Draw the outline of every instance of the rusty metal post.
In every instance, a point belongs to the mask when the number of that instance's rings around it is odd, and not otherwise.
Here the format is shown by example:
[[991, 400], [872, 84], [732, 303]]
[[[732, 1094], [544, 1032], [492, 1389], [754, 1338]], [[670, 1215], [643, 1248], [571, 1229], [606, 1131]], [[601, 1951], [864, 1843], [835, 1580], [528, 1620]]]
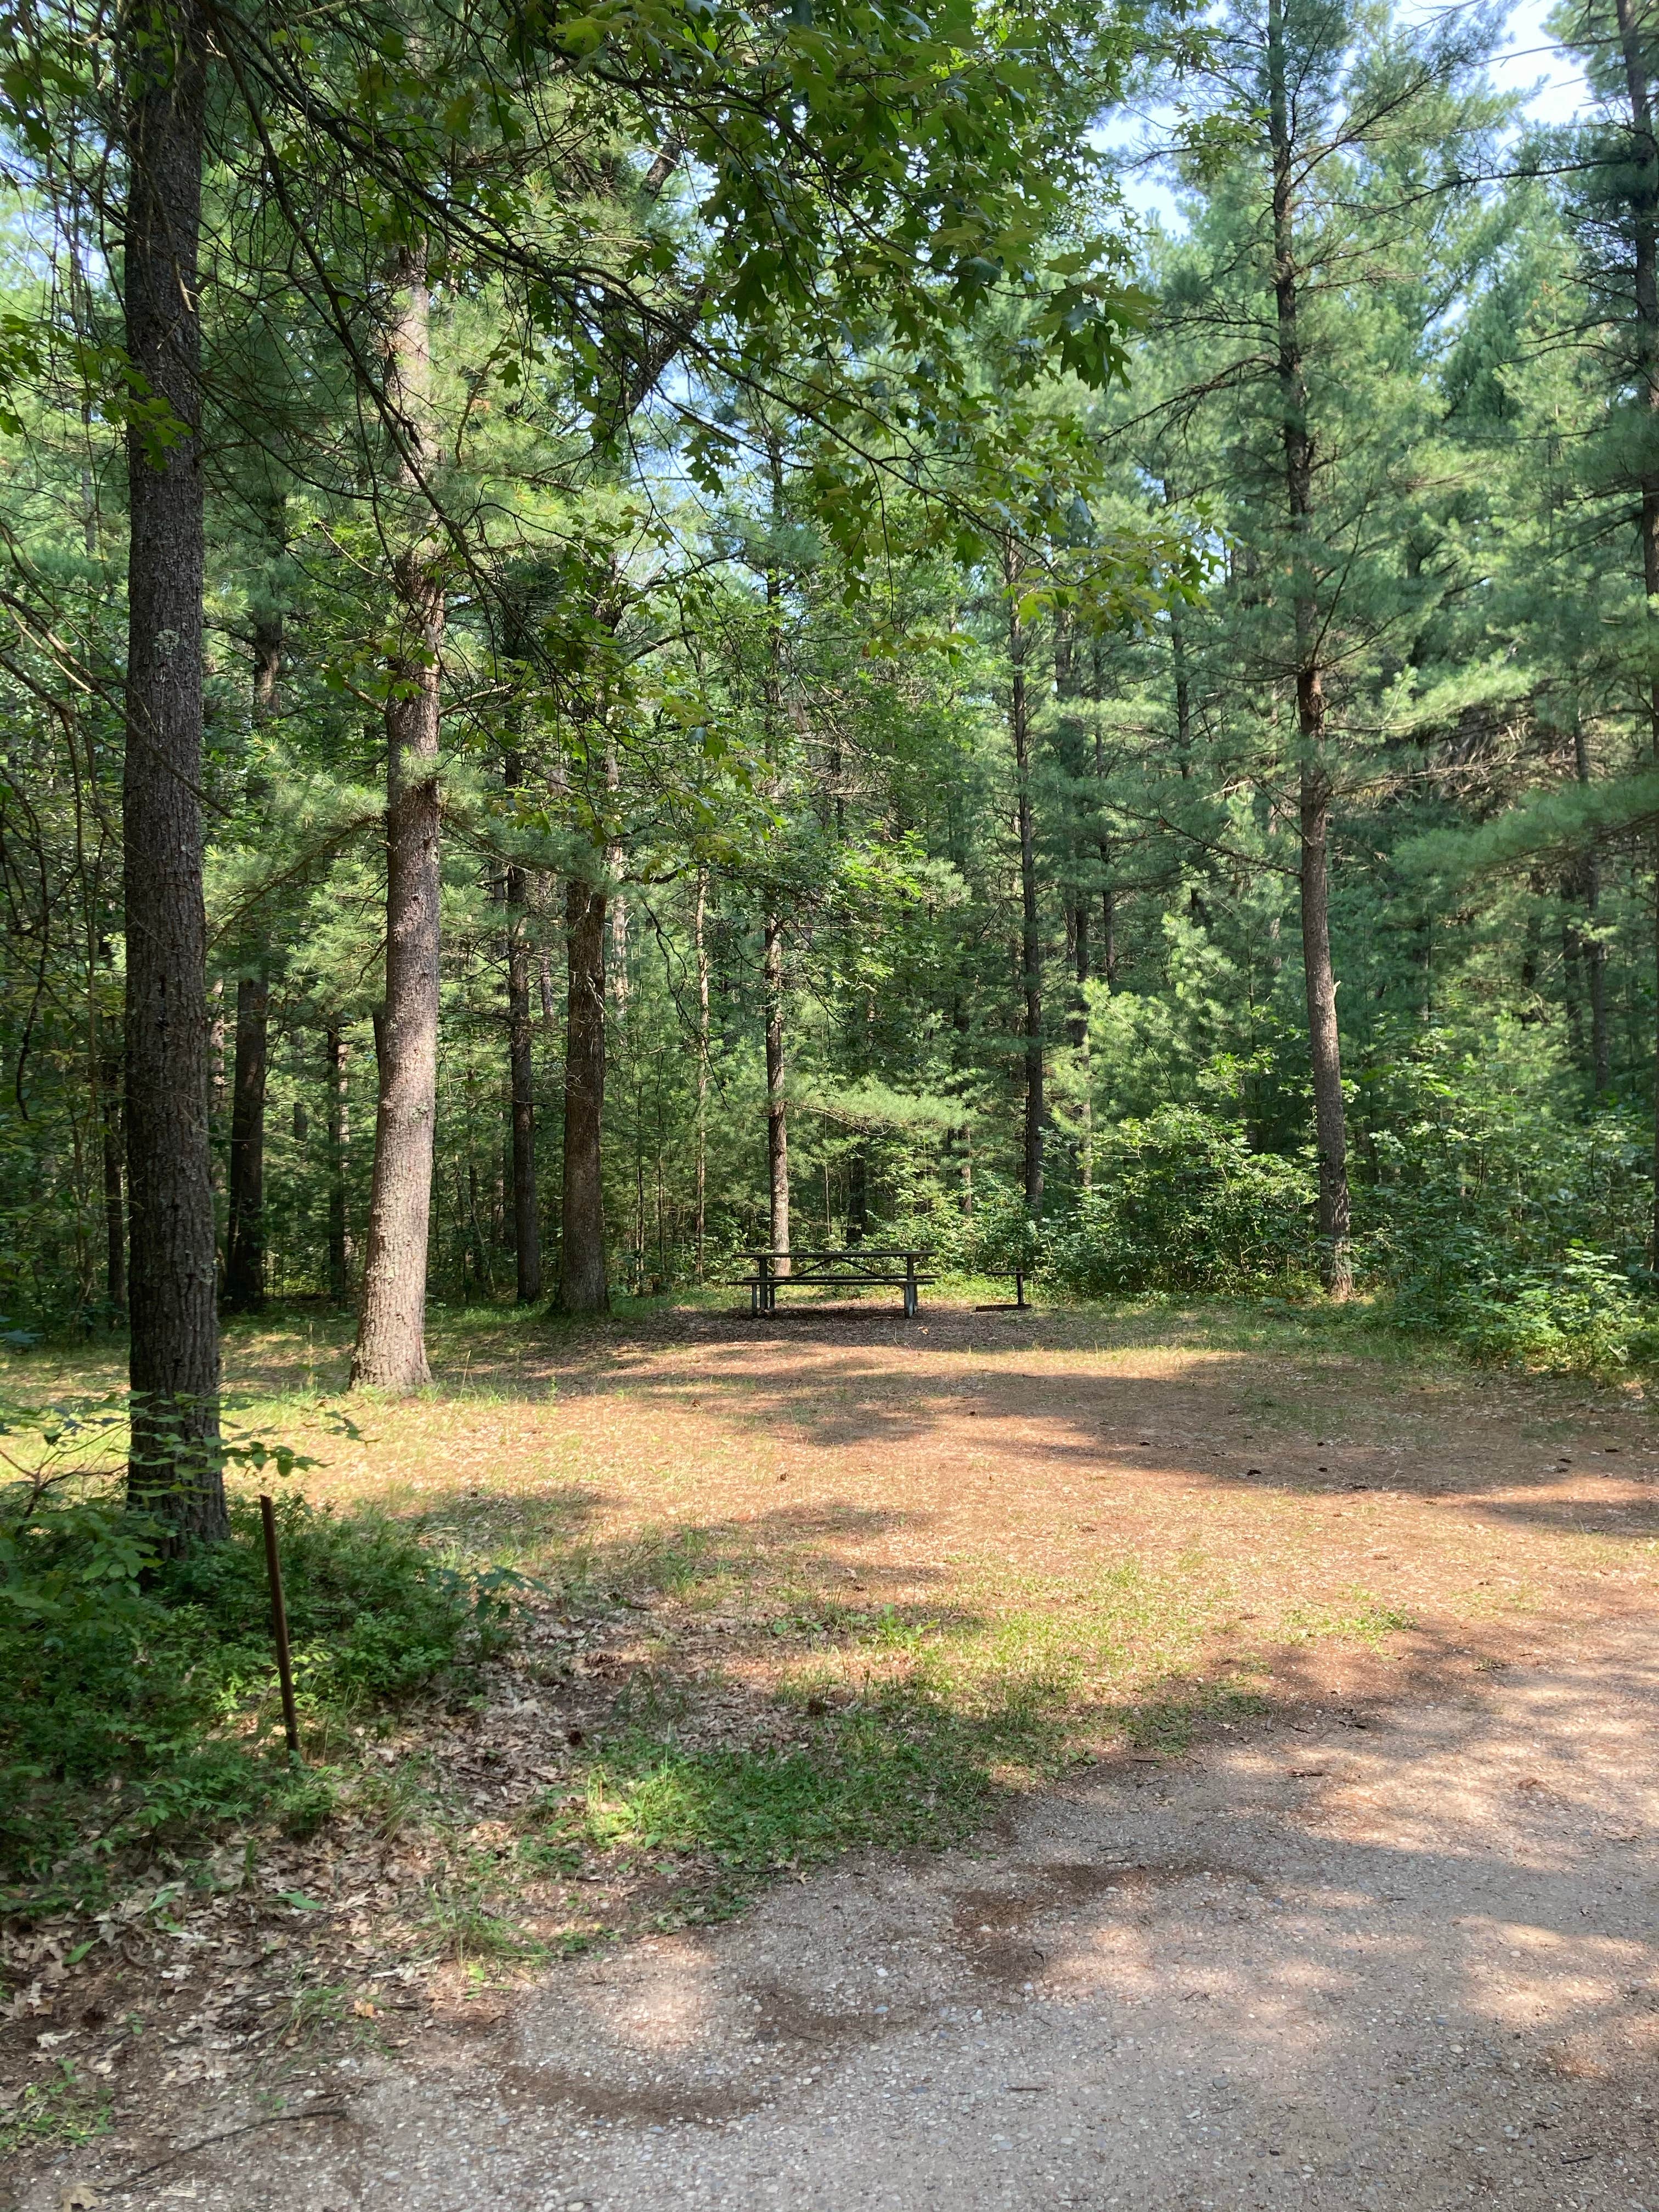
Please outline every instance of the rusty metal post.
[[272, 1499], [269, 1494], [261, 1494], [260, 1503], [270, 1603], [271, 1624], [276, 1654], [287, 1744], [290, 1757], [299, 1759], [301, 1753], [286, 1614]]

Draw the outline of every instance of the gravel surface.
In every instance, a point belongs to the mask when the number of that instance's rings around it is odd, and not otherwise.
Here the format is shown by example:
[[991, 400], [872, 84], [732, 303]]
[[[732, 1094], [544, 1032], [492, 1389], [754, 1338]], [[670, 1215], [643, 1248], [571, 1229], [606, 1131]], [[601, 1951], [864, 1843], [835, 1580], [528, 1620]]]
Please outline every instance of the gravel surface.
[[[974, 1849], [908, 1862], [872, 1856], [775, 1890], [740, 1923], [571, 1964], [512, 2001], [483, 2034], [420, 2033], [393, 2059], [345, 2060], [312, 2091], [313, 2121], [265, 2124], [131, 2181], [80, 2154], [103, 2205], [194, 2203], [206, 2212], [453, 2212], [488, 2207], [665, 2212], [665, 2208], [982, 2208], [1062, 2204], [1164, 2212], [1242, 2207], [1609, 2207], [1659, 2208], [1659, 1959], [1655, 1953], [1656, 1625], [1631, 1615], [1564, 1650], [1559, 1639], [1442, 1699], [1323, 1711], [1231, 1734], [1182, 1760], [1112, 1760], [1065, 1790], [1027, 1799]], [[191, 2141], [258, 2118], [246, 2091], [201, 2114]], [[25, 2201], [53, 2212], [75, 2195], [76, 2166], [49, 2175]]]

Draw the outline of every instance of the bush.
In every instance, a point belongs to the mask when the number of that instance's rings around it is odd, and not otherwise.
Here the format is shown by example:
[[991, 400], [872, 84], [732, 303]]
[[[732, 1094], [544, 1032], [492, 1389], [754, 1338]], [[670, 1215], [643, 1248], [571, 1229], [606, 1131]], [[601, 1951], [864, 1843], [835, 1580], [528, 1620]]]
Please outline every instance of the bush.
[[1039, 1243], [1044, 1276], [1061, 1289], [1085, 1297], [1145, 1291], [1232, 1292], [1301, 1286], [1313, 1279], [1316, 1267], [1315, 1185], [1304, 1162], [1250, 1150], [1242, 1128], [1191, 1108], [1169, 1106], [1143, 1121], [1124, 1121], [1100, 1134], [1095, 1147], [1095, 1188], [1079, 1194], [1073, 1208], [1044, 1224]]
[[[313, 1824], [331, 1802], [326, 1773], [292, 1769], [270, 1742], [278, 1723], [262, 1536], [255, 1505], [234, 1502], [229, 1541], [166, 1558], [156, 1523], [130, 1510], [110, 1481], [81, 1478], [0, 1493], [0, 1881], [26, 1889], [52, 1873], [57, 1894], [86, 1891], [94, 1866], [134, 1838], [160, 1832], [189, 1841], [222, 1821], [260, 1815]], [[290, 1495], [276, 1507], [288, 1610], [301, 1716], [314, 1735], [366, 1707], [404, 1696], [477, 1661], [502, 1633], [514, 1577], [461, 1575], [434, 1557], [412, 1530], [373, 1516], [341, 1517]]]
[[1644, 1243], [1652, 1204], [1650, 1132], [1626, 1108], [1577, 1117], [1559, 1109], [1553, 1069], [1502, 1026], [1475, 1052], [1431, 1034], [1411, 1057], [1372, 1070], [1364, 1083], [1374, 1176], [1355, 1191], [1368, 1269], [1398, 1322], [1451, 1338], [1477, 1359], [1603, 1377], [1652, 1356], [1652, 1308]]
[[1408, 1279], [1394, 1297], [1393, 1312], [1401, 1321], [1449, 1334], [1474, 1358], [1550, 1372], [1606, 1377], [1650, 1353], [1646, 1311], [1618, 1257], [1576, 1244], [1554, 1265], [1519, 1269], [1504, 1249], [1467, 1234], [1441, 1255], [1438, 1268]]

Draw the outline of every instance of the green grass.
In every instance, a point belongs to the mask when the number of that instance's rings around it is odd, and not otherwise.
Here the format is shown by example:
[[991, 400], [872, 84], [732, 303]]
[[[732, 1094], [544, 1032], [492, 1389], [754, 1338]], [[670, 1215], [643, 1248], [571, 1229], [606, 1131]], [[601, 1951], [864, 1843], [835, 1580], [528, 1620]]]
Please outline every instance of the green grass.
[[55, 2077], [26, 2084], [11, 2105], [0, 2105], [0, 2158], [30, 2150], [75, 2148], [109, 2130], [112, 2096], [106, 2089], [90, 2090], [82, 2081], [73, 2062], [60, 2059]]
[[754, 1877], [781, 1868], [808, 1865], [857, 1845], [939, 1847], [959, 1839], [981, 1823], [998, 1788], [994, 1770], [1012, 1759], [1027, 1769], [1055, 1765], [1061, 1757], [1061, 1735], [1052, 1719], [1017, 1710], [975, 1720], [913, 1690], [891, 1693], [872, 1711], [820, 1721], [805, 1741], [778, 1751], [686, 1749], [671, 1737], [631, 1729], [607, 1744], [589, 1769], [585, 1793], [576, 1805], [551, 1812], [554, 1830], [598, 1850], [705, 1854], [727, 1872]]
[[1335, 1604], [1295, 1607], [1286, 1618], [1287, 1640], [1297, 1644], [1328, 1638], [1358, 1643], [1374, 1650], [1381, 1650], [1390, 1635], [1411, 1631], [1418, 1625], [1412, 1615], [1357, 1586]]

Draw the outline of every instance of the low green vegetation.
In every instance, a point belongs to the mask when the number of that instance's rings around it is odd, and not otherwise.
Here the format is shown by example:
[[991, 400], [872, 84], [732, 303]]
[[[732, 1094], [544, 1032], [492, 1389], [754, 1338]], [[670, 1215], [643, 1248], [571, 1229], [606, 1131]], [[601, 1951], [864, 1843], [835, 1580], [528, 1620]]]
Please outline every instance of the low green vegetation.
[[[1355, 1278], [1379, 1321], [1449, 1344], [1476, 1361], [1604, 1380], [1659, 1364], [1659, 1295], [1649, 1257], [1652, 1191], [1650, 1133], [1638, 1112], [1611, 1105], [1582, 1115], [1561, 1097], [1558, 1056], [1514, 1024], [1482, 1043], [1448, 1028], [1365, 1066], [1353, 1119], [1369, 1175], [1356, 1185]], [[906, 1223], [905, 1237], [933, 1248], [939, 1266], [963, 1272], [1024, 1266], [1042, 1292], [1068, 1301], [1142, 1296], [1320, 1298], [1316, 1168], [1310, 1147], [1288, 1153], [1258, 1149], [1244, 1123], [1203, 1102], [1228, 1071], [1194, 1062], [1181, 1072], [1195, 1095], [1097, 1133], [1093, 1187], [1036, 1222], [1012, 1193], [979, 1204], [972, 1217], [933, 1213]]]
[[631, 1730], [608, 1744], [594, 1760], [578, 1804], [552, 1815], [556, 1829], [595, 1848], [708, 1853], [724, 1869], [751, 1875], [783, 1866], [804, 1866], [854, 1845], [938, 1846], [962, 1838], [982, 1820], [995, 1785], [994, 1771], [1012, 1762], [1028, 1771], [1052, 1767], [1060, 1759], [1064, 1736], [1056, 1716], [1017, 1711], [976, 1718], [907, 1686], [896, 1686], [864, 1711], [806, 1721], [801, 1740], [780, 1751], [689, 1750], [670, 1736]]
[[46, 2147], [71, 2148], [109, 2130], [112, 2099], [107, 2089], [86, 2085], [72, 2061], [59, 2060], [54, 2073], [43, 2081], [26, 2082], [9, 2103], [0, 2103], [0, 2157], [9, 2158], [19, 2153]]
[[[414, 1527], [364, 1512], [344, 1516], [286, 1495], [276, 1505], [299, 1709], [311, 1761], [291, 1765], [281, 1739], [263, 1538], [256, 1504], [236, 1500], [228, 1543], [168, 1553], [159, 1525], [131, 1510], [114, 1479], [69, 1468], [0, 1493], [0, 1905], [47, 1906], [95, 1897], [124, 1850], [137, 1844], [198, 1840], [231, 1823], [261, 1819], [298, 1831], [315, 1826], [331, 1809], [351, 1726], [378, 1710], [440, 1685], [463, 1690], [468, 1670], [500, 1642], [519, 1578], [501, 1572], [470, 1573], [434, 1553]], [[74, 1415], [24, 1416], [25, 1430], [60, 1448]]]

